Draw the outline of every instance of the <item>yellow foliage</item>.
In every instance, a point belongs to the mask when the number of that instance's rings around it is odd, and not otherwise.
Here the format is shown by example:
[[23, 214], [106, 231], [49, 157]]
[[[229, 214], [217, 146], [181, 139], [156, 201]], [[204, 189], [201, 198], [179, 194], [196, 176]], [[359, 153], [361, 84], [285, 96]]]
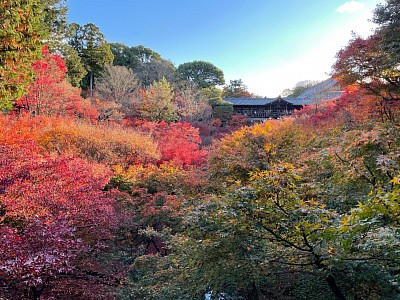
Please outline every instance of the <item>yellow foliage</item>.
[[286, 118], [282, 120], [271, 120], [248, 127], [244, 127], [224, 138], [216, 144], [211, 156], [211, 168], [214, 173], [213, 176], [223, 176], [230, 184], [238, 180], [248, 180], [250, 172], [268, 169], [270, 164], [285, 161], [295, 164], [312, 139], [313, 133], [306, 130], [296, 123], [294, 118]]
[[152, 162], [158, 159], [160, 154], [158, 150], [157, 145], [149, 135], [137, 132], [132, 129], [126, 129], [116, 125], [96, 125], [70, 120], [61, 119], [56, 123], [52, 124], [52, 127], [45, 130], [39, 140], [40, 144], [50, 151], [54, 151], [80, 157], [98, 162], [104, 163], [110, 166], [118, 165], [126, 168], [131, 164]]
[[21, 141], [33, 140], [38, 142], [47, 152], [68, 155], [102, 163], [112, 167], [117, 165], [121, 168], [127, 168], [133, 164], [141, 163], [145, 164], [154, 162], [158, 160], [160, 156], [157, 143], [149, 135], [138, 132], [133, 129], [127, 129], [117, 125], [95, 125], [76, 120], [59, 117], [47, 117], [43, 116], [33, 117], [27, 115], [16, 118], [12, 116], [0, 116], [0, 143], [8, 145]]

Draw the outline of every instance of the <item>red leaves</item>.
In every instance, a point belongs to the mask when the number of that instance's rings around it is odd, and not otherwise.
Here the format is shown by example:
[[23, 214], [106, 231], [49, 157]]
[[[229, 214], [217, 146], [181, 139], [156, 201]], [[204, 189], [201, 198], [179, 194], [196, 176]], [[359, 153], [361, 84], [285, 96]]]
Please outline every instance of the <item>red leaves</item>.
[[65, 272], [71, 269], [71, 261], [83, 249], [83, 245], [78, 237], [82, 238], [86, 245], [91, 245], [108, 236], [116, 223], [113, 205], [115, 200], [110, 198], [101, 190], [108, 181], [110, 175], [106, 168], [96, 165], [91, 165], [80, 159], [59, 157], [51, 157], [41, 154], [38, 148], [34, 142], [27, 141], [1, 147], [0, 156], [0, 202], [2, 206], [0, 224], [0, 277], [16, 280], [21, 283], [37, 284], [50, 277], [60, 272]]
[[[69, 225], [76, 227], [91, 225], [96, 228], [108, 226], [112, 215], [112, 199], [107, 198], [101, 190], [108, 181], [110, 175], [104, 167], [89, 164], [80, 159], [57, 157], [53, 158], [26, 151], [35, 145], [30, 143], [27, 150], [24, 145], [19, 148], [4, 146], [0, 155], [0, 170], [0, 186], [2, 191], [2, 203], [6, 208], [6, 216], [24, 221], [28, 221], [39, 216], [44, 218], [48, 223], [63, 219], [67, 220]], [[11, 168], [12, 172], [5, 172]]]
[[[370, 95], [358, 85], [354, 85], [346, 88], [344, 93], [338, 99], [330, 100], [312, 104], [302, 108], [302, 110], [295, 112], [295, 116], [299, 117], [300, 122], [308, 127], [317, 128], [324, 128], [328, 130], [335, 126], [353, 126], [367, 121], [373, 119], [382, 119], [382, 115], [385, 108], [385, 103], [381, 101], [374, 96]], [[396, 105], [391, 103], [391, 108], [394, 113]]]
[[138, 215], [140, 215], [143, 223], [144, 220], [148, 227], [149, 226], [156, 224], [167, 222], [166, 220], [179, 216], [179, 210], [182, 200], [179, 196], [170, 194], [166, 191], [159, 191], [152, 194], [145, 188], [136, 188], [131, 191], [131, 193], [134, 197], [134, 202]]
[[[99, 278], [115, 276], [117, 261], [107, 261], [106, 267], [95, 262], [114, 246], [117, 250], [130, 242], [117, 239], [112, 247], [108, 241], [113, 234], [128, 235], [137, 222], [144, 226], [152, 225], [157, 229], [178, 224], [185, 189], [199, 190], [192, 179], [188, 179], [184, 172], [190, 172], [189, 167], [204, 162], [207, 152], [198, 148], [201, 142], [198, 130], [186, 123], [146, 123], [141, 125], [139, 130], [126, 129], [119, 126], [95, 126], [63, 117], [63, 112], [78, 111], [74, 105], [79, 99], [73, 92], [68, 97], [66, 81], [43, 70], [50, 70], [55, 66], [60, 69], [55, 60], [36, 63], [47, 81], [37, 82], [30, 95], [40, 92], [53, 92], [61, 88], [60, 97], [55, 94], [33, 98], [36, 102], [25, 99], [29, 105], [39, 105], [41, 115], [34, 117], [30, 115], [21, 116], [3, 116], [0, 120], [0, 282], [16, 288], [19, 297], [31, 287], [47, 289], [43, 295], [48, 294], [50, 283], [59, 282], [78, 274], [83, 277], [93, 273], [94, 267]], [[96, 161], [103, 164], [120, 165], [122, 170], [142, 164], [150, 170], [131, 191], [131, 201], [123, 202], [125, 195], [103, 191], [111, 176], [108, 167], [87, 161]], [[77, 280], [73, 289], [82, 287], [82, 281]], [[68, 102], [56, 102], [67, 94]], [[98, 288], [94, 285], [87, 288], [93, 290]], [[111, 248], [98, 248], [107, 245]], [[124, 265], [120, 274], [126, 270]], [[59, 107], [60, 111], [52, 108]]]
[[83, 248], [79, 239], [75, 238], [73, 229], [64, 222], [52, 223], [47, 223], [40, 219], [36, 219], [20, 232], [7, 226], [0, 227], [0, 276], [4, 278], [17, 280], [22, 283], [32, 285], [42, 284], [45, 278], [69, 271], [73, 268], [71, 262]]
[[178, 165], [185, 167], [192, 165], [201, 165], [205, 160], [207, 156], [207, 151], [199, 148], [201, 141], [198, 130], [187, 123], [169, 123], [163, 122], [157, 123], [147, 122], [142, 125], [143, 130], [150, 132], [158, 142], [161, 155], [161, 159], [159, 160], [159, 164], [170, 161]]
[[35, 74], [35, 81], [30, 85], [28, 94], [23, 97], [16, 102], [16, 108], [19, 110], [26, 110], [36, 115], [42, 114], [56, 116], [76, 116], [83, 117], [87, 119], [96, 119], [98, 116], [97, 110], [80, 96], [80, 89], [73, 87], [66, 81], [65, 77], [67, 70], [65, 63], [59, 55], [53, 54], [49, 54], [46, 45], [43, 49], [43, 56], [41, 60], [36, 61], [31, 65]]
[[359, 37], [353, 38], [346, 47], [338, 52], [337, 56], [337, 60], [334, 66], [334, 77], [345, 86], [354, 84], [355, 83], [361, 83], [366, 81], [369, 83], [377, 77], [381, 77], [381, 72], [384, 67], [383, 60], [383, 55], [379, 51], [379, 42], [380, 38], [379, 35], [374, 35], [366, 39]]
[[[394, 53], [389, 53], [384, 50], [383, 37], [384, 33], [378, 29], [375, 33], [366, 39], [358, 37], [353, 38], [346, 47], [337, 53], [337, 60], [333, 68], [334, 69], [333, 76], [344, 86], [351, 85], [356, 83], [363, 87], [369, 93], [379, 97], [386, 101], [399, 100], [400, 86], [400, 73], [398, 69], [398, 63], [395, 63], [392, 57]], [[391, 115], [388, 119], [393, 119]]]

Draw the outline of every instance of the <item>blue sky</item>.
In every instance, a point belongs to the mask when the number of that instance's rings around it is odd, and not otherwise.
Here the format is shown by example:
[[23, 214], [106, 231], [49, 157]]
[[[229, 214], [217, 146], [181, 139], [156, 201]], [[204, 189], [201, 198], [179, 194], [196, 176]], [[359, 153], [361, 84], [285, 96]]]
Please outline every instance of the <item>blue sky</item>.
[[371, 32], [374, 23], [368, 22], [372, 11], [380, 0], [240, 0], [112, 0], [68, 0], [69, 22], [76, 22], [80, 24], [95, 23], [105, 35], [108, 42], [120, 42], [130, 46], [143, 45], [157, 52], [177, 66], [182, 63], [197, 60], [209, 61], [224, 71], [227, 83], [233, 79], [242, 79], [250, 91], [262, 96], [274, 97], [278, 95], [286, 88], [292, 87], [298, 82], [304, 80], [321, 80], [326, 78], [334, 61], [335, 54], [349, 41], [352, 30], [364, 36]]

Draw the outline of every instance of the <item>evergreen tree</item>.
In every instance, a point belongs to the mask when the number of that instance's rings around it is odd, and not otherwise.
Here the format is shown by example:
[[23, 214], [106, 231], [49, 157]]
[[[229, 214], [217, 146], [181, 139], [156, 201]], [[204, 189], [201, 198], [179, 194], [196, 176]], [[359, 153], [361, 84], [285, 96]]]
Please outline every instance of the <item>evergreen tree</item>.
[[68, 35], [68, 44], [76, 51], [81, 59], [87, 74], [81, 82], [81, 86], [85, 89], [89, 88], [92, 95], [92, 90], [94, 82], [94, 78], [98, 77], [106, 65], [113, 62], [114, 57], [110, 49], [110, 45], [106, 41], [104, 36], [95, 24], [89, 23], [82, 26], [73, 22], [69, 27], [67, 37]]
[[0, 5], [0, 19], [2, 22], [0, 29], [0, 110], [7, 110], [11, 109], [15, 101], [27, 92], [26, 87], [33, 79], [32, 62], [39, 58], [42, 47], [44, 41], [49, 44], [55, 44], [59, 43], [66, 24], [66, 15], [67, 9], [64, 4], [65, 0], [3, 0]]
[[41, 40], [46, 36], [43, 25], [43, 7], [39, 0], [3, 0], [0, 6], [0, 18], [3, 22], [0, 31], [0, 110], [7, 110], [11, 108], [15, 100], [22, 96], [26, 91], [24, 87], [32, 81], [32, 72], [31, 63], [40, 56], [41, 44]]

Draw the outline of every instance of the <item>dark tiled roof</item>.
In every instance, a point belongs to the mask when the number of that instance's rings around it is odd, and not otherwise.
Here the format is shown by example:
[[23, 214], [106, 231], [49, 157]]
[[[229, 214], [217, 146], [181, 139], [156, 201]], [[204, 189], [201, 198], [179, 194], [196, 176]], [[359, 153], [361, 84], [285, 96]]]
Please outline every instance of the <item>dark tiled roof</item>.
[[338, 98], [342, 95], [343, 91], [331, 91], [333, 92], [327, 92], [323, 94], [324, 98], [322, 99], [326, 100]]
[[309, 100], [311, 99], [306, 99], [290, 98], [282, 98], [284, 99], [288, 102], [292, 103], [291, 104], [300, 106], [303, 105], [308, 105], [312, 103], [313, 102]]
[[235, 106], [263, 106], [271, 103], [280, 99], [284, 100], [294, 105], [300, 106], [303, 105], [309, 105], [324, 100], [328, 100], [332, 99], [339, 98], [343, 91], [327, 91], [331, 88], [337, 84], [337, 81], [331, 78], [329, 78], [308, 89], [298, 96], [297, 97], [283, 98], [279, 97], [275, 98], [227, 98], [223, 100], [230, 102]]
[[298, 96], [296, 97], [299, 98], [307, 98], [315, 96], [317, 94], [326, 92], [329, 89], [338, 83], [337, 81], [331, 78], [328, 79], [323, 81], [311, 87], [306, 90], [301, 94]]
[[341, 91], [333, 91], [331, 92], [325, 92], [317, 94], [302, 98], [294, 98], [292, 102], [292, 104], [297, 105], [308, 105], [321, 102], [323, 100], [329, 100], [339, 98], [343, 92]]
[[287, 98], [283, 98], [277, 97], [279, 98], [225, 98], [224, 100], [229, 102], [231, 103], [235, 106], [264, 106], [273, 102], [281, 100], [288, 102], [294, 105], [305, 105], [310, 104], [313, 102], [308, 99]]
[[233, 104], [234, 105], [246, 105], [262, 106], [270, 103], [277, 99], [275, 98], [225, 98], [224, 100], [229, 102]]

